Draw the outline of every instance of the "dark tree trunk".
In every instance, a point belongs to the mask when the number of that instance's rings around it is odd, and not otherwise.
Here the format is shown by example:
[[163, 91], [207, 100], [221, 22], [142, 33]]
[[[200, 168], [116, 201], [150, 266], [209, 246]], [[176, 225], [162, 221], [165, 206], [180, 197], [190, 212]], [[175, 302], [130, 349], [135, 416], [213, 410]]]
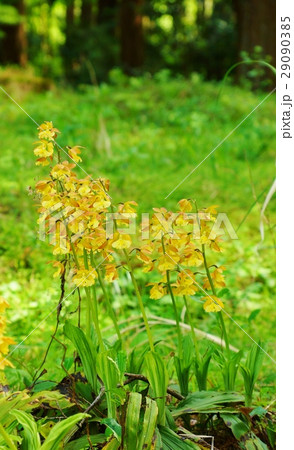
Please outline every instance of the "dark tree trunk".
[[121, 48], [121, 58], [123, 67], [126, 72], [130, 74], [134, 73], [134, 71], [142, 66], [144, 57], [143, 46], [142, 8], [143, 0], [121, 0], [120, 21], [120, 28], [121, 34], [120, 38]]
[[74, 7], [75, 5], [75, 0], [66, 0], [66, 15], [65, 32], [66, 40], [65, 45], [63, 51], [64, 52], [63, 56], [63, 60], [65, 71], [66, 76], [69, 80], [71, 78], [72, 68], [72, 60], [69, 54], [72, 47], [72, 35], [74, 31], [75, 13]]
[[66, 11], [66, 35], [70, 31], [74, 23], [74, 0], [67, 0]]
[[16, 9], [21, 17], [19, 24], [10, 25], [6, 24], [1, 25], [1, 30], [4, 34], [4, 37], [1, 42], [1, 50], [0, 59], [2, 63], [7, 64], [16, 64], [24, 67], [27, 62], [27, 39], [25, 30], [24, 26], [25, 14], [25, 5], [24, 0], [18, 0], [13, 3], [13, 5]]
[[[255, 46], [262, 46], [264, 56], [271, 55], [271, 63], [274, 67], [276, 63], [276, 41], [275, 37], [276, 31], [276, 7], [275, 0], [233, 0], [233, 4], [236, 17], [238, 36], [238, 45], [239, 55], [241, 51], [245, 51], [252, 55]], [[244, 72], [244, 68], [240, 66], [240, 73]]]
[[203, 25], [205, 20], [205, 0], [197, 0], [197, 15], [196, 19], [197, 21], [197, 25], [200, 29]]
[[115, 28], [115, 20], [117, 9], [117, 0], [98, 0], [97, 4], [98, 8], [97, 7], [98, 12], [97, 14], [96, 23], [100, 25], [110, 24], [111, 22], [112, 28]]
[[82, 27], [86, 27], [92, 24], [92, 11], [93, 7], [92, 0], [82, 0], [81, 11], [81, 23]]

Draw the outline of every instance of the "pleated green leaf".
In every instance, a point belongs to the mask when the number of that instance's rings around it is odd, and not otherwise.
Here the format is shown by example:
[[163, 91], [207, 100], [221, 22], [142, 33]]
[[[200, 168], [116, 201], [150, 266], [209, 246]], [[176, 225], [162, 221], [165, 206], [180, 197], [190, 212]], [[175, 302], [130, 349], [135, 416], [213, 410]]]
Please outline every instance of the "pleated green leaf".
[[37, 428], [37, 425], [33, 417], [29, 414], [23, 411], [18, 410], [14, 410], [9, 413], [16, 418], [18, 422], [22, 425], [24, 431], [23, 432], [22, 450], [39, 450], [41, 445], [40, 438]]
[[201, 392], [196, 392], [189, 395], [183, 400], [179, 404], [177, 408], [172, 411], [172, 415], [176, 417], [183, 414], [200, 413], [216, 413], [229, 406], [233, 407], [237, 402], [244, 402], [244, 396], [240, 394], [233, 392], [225, 392], [203, 391], [199, 391]]
[[40, 446], [41, 450], [56, 450], [60, 448], [60, 444], [68, 432], [79, 422], [86, 417], [90, 417], [88, 414], [78, 413], [58, 423], [53, 427], [45, 441], [41, 447]]
[[149, 450], [151, 447], [156, 427], [158, 412], [158, 408], [156, 402], [148, 397], [146, 397], [146, 407], [144, 417], [142, 430], [140, 435], [139, 444], [137, 450], [145, 449]]
[[140, 428], [140, 414], [142, 398], [142, 394], [135, 392], [131, 392], [129, 397], [126, 415], [125, 429], [124, 444], [124, 449], [126, 450], [130, 448], [137, 449], [138, 431]]
[[167, 392], [168, 380], [168, 375], [165, 364], [162, 358], [157, 354], [153, 352], [148, 352], [145, 356], [145, 362], [147, 377], [153, 392], [154, 397], [156, 401], [158, 408], [158, 423], [161, 425], [165, 425], [165, 404]]
[[73, 325], [66, 321], [64, 328], [65, 335], [69, 338], [76, 348], [82, 363], [86, 378], [91, 385], [94, 392], [97, 393], [98, 389], [97, 373], [96, 368], [96, 357], [94, 349], [91, 343], [89, 343], [83, 331], [79, 328]]

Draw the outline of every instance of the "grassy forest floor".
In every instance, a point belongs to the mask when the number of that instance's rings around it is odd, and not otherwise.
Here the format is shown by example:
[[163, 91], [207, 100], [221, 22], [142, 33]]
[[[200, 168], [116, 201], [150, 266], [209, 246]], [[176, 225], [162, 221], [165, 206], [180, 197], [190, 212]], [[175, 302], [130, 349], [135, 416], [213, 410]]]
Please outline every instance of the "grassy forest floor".
[[[168, 79], [163, 72], [153, 79], [147, 77], [126, 79], [113, 76], [112, 83], [94, 87], [85, 86], [74, 90], [67, 87], [55, 87], [45, 92], [34, 92], [16, 85], [6, 87], [11, 96], [39, 123], [49, 119], [61, 132], [58, 142], [63, 146], [83, 145], [86, 149], [83, 153], [83, 167], [90, 175], [110, 178], [112, 197], [115, 202], [135, 200], [141, 212], [151, 212], [153, 207], [175, 208], [181, 198], [193, 198], [203, 207], [219, 204], [219, 211], [226, 213], [238, 236], [238, 240], [226, 239], [220, 260], [227, 268], [226, 310], [245, 331], [257, 341], [261, 339], [267, 346], [267, 352], [274, 358], [275, 344], [275, 260], [274, 237], [275, 210], [273, 198], [266, 208], [265, 239], [261, 242], [260, 228], [260, 210], [275, 177], [275, 97], [271, 96], [176, 190], [166, 198], [179, 182], [268, 95], [262, 91], [254, 93], [234, 86], [225, 86], [220, 93], [220, 84], [204, 82], [195, 74], [188, 80], [178, 78]], [[12, 101], [0, 92], [1, 175], [0, 240], [1, 277], [0, 292], [9, 302], [9, 333], [17, 343], [23, 340], [57, 304], [59, 293], [59, 281], [51, 277], [54, 270], [48, 262], [53, 259], [48, 245], [37, 238], [38, 227], [36, 223], [38, 216], [32, 191], [37, 180], [45, 176], [46, 168], [35, 167], [32, 143], [36, 141], [36, 126]], [[11, 360], [17, 369], [6, 369], [7, 379], [13, 389], [23, 388], [25, 383], [29, 384], [36, 368], [36, 361], [41, 361], [54, 328], [57, 315], [53, 312], [13, 354]], [[274, 363], [266, 356], [257, 386], [255, 403], [266, 406], [274, 400]], [[127, 275], [115, 292], [115, 306], [120, 320], [125, 319], [127, 310], [138, 316], [138, 310]], [[144, 280], [138, 274], [145, 304], [149, 314], [173, 319], [173, 310], [169, 299], [150, 300]], [[194, 309], [194, 322], [199, 329], [219, 336], [219, 331], [215, 315], [205, 313], [201, 305], [195, 300]], [[48, 377], [53, 383], [63, 377], [60, 365], [62, 354], [59, 344], [54, 342], [47, 360]], [[226, 316], [231, 342], [237, 348], [247, 350], [251, 343], [247, 335]], [[75, 310], [78, 298], [70, 296], [64, 303], [62, 316], [68, 315]], [[209, 376], [210, 386], [216, 390], [222, 384], [215, 364]], [[158, 337], [172, 330], [162, 327], [157, 329]], [[58, 339], [63, 339], [61, 326]], [[134, 343], [138, 337], [135, 333], [132, 338]], [[111, 323], [107, 321], [103, 324], [106, 328]], [[169, 346], [174, 350], [171, 339]]]

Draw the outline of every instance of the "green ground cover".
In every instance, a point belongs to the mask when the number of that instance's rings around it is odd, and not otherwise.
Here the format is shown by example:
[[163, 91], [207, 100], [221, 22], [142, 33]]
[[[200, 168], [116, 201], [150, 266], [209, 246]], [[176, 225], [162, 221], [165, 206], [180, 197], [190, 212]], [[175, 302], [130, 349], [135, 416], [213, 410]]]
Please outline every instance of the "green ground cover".
[[[168, 195], [194, 167], [264, 99], [265, 93], [253, 93], [234, 86], [225, 86], [219, 98], [220, 84], [203, 82], [196, 74], [189, 80], [179, 78], [169, 79], [163, 71], [153, 79], [147, 77], [126, 80], [114, 72], [111, 84], [94, 87], [81, 87], [75, 91], [65, 87], [56, 87], [49, 91], [37, 93], [14, 88], [10, 93], [39, 124], [50, 119], [62, 132], [58, 140], [61, 145], [81, 145], [85, 147], [83, 154], [83, 168], [92, 175], [109, 177], [114, 202], [136, 200], [141, 212], [151, 212], [153, 207], [163, 207], [174, 209], [181, 198], [196, 198], [200, 206], [219, 205], [219, 211], [226, 213], [238, 235], [238, 240], [232, 241], [227, 237], [220, 260], [227, 268], [226, 310], [249, 335], [266, 343], [268, 354], [274, 357], [275, 342], [274, 325], [275, 320], [274, 235], [275, 211], [273, 198], [266, 209], [265, 239], [261, 242], [260, 229], [260, 210], [275, 176], [275, 97], [271, 96], [176, 190], [166, 199]], [[36, 126], [21, 110], [0, 92], [1, 178], [0, 241], [1, 277], [0, 292], [9, 302], [9, 334], [19, 343], [56, 307], [59, 295], [59, 281], [52, 278], [53, 268], [47, 262], [53, 259], [48, 245], [37, 238], [37, 217], [33, 189], [36, 181], [46, 175], [46, 168], [35, 167], [32, 144], [36, 139]], [[41, 360], [55, 325], [54, 311], [13, 354], [11, 360], [17, 369], [6, 369], [7, 379], [13, 388], [22, 388], [30, 383], [36, 367], [36, 362]], [[114, 305], [120, 320], [139, 314], [129, 279], [126, 275], [114, 291]], [[255, 396], [257, 403], [266, 406], [274, 399], [274, 366], [270, 358], [265, 357]], [[173, 320], [173, 312], [169, 298], [150, 300], [143, 276], [137, 273], [148, 313]], [[214, 314], [206, 314], [196, 298], [193, 306], [195, 321], [199, 329], [219, 336], [219, 330]], [[47, 359], [48, 380], [60, 380], [62, 352], [58, 344], [54, 343]], [[251, 343], [247, 335], [229, 318], [225, 317], [232, 344], [246, 352]], [[157, 337], [167, 337], [167, 345], [171, 351], [175, 350], [172, 327], [156, 327]], [[62, 317], [70, 317], [77, 304], [77, 297], [70, 296], [64, 303]], [[217, 367], [213, 365], [209, 377], [210, 386], [216, 390], [222, 385]], [[140, 340], [140, 336], [135, 334], [129, 337], [132, 344]], [[58, 336], [63, 341], [62, 327]], [[106, 318], [104, 327], [111, 325]]]

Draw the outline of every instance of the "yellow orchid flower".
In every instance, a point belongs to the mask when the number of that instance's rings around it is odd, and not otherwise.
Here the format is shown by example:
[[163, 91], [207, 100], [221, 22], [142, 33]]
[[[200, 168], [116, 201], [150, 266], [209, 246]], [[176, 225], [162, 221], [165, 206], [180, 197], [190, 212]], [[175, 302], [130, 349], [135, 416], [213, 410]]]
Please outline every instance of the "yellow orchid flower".
[[217, 297], [213, 295], [212, 296], [208, 296], [204, 297], [204, 300], [206, 300], [203, 306], [204, 310], [207, 312], [217, 312], [224, 308], [224, 305], [222, 301]]

